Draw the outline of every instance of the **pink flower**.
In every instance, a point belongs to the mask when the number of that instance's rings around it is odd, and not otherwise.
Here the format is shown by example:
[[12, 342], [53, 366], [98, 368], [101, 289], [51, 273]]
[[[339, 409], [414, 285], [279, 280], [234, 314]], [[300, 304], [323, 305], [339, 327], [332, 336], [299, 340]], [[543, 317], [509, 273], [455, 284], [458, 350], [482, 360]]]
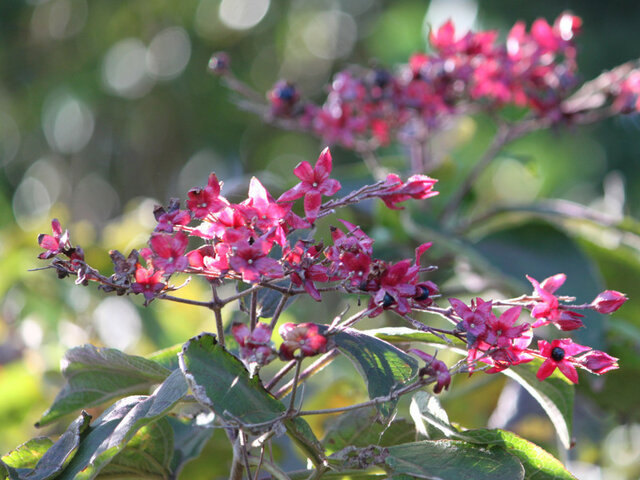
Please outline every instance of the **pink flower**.
[[486, 302], [480, 298], [476, 298], [475, 304], [473, 299], [470, 307], [460, 300], [452, 297], [449, 301], [457, 315], [462, 319], [458, 326], [461, 330], [467, 332], [467, 340], [469, 345], [474, 345], [478, 340], [484, 340], [489, 332], [489, 321], [492, 316], [492, 301]]
[[327, 342], [327, 338], [320, 333], [318, 325], [311, 323], [302, 323], [298, 324], [290, 323], [285, 323], [278, 329], [283, 341], [280, 347], [280, 357], [285, 360], [290, 360], [294, 358], [312, 356], [326, 352]]
[[51, 223], [53, 236], [46, 234], [42, 234], [38, 235], [38, 243], [40, 247], [46, 250], [45, 252], [39, 254], [37, 258], [44, 259], [48, 259], [65, 252], [71, 249], [68, 231], [62, 231], [61, 225], [58, 219], [53, 219]]
[[419, 373], [422, 376], [434, 377], [436, 381], [436, 384], [434, 388], [434, 393], [439, 394], [443, 389], [448, 390], [451, 380], [451, 375], [447, 366], [445, 363], [426, 353], [416, 349], [410, 349], [409, 352], [414, 354], [426, 362], [426, 366], [421, 369]]
[[189, 263], [185, 253], [188, 242], [188, 238], [186, 234], [182, 232], [178, 232], [174, 235], [164, 234], [156, 234], [152, 235], [149, 241], [150, 246], [155, 256], [153, 260], [155, 266], [159, 269], [163, 270], [165, 274], [170, 274], [178, 271], [182, 271], [187, 268]]
[[554, 340], [550, 343], [543, 340], [538, 340], [538, 346], [540, 355], [546, 358], [536, 374], [537, 378], [541, 381], [545, 379], [552, 374], [556, 367], [574, 384], [578, 384], [578, 375], [574, 364], [579, 364], [579, 360], [577, 360], [573, 357], [591, 349], [588, 347], [573, 343], [572, 339], [558, 339]]
[[332, 168], [332, 159], [330, 151], [327, 146], [321, 153], [314, 168], [306, 161], [301, 162], [294, 170], [294, 174], [302, 181], [291, 189], [283, 193], [278, 200], [278, 202], [288, 202], [293, 201], [304, 196], [304, 208], [307, 219], [312, 222], [316, 219], [321, 205], [321, 195], [330, 196], [336, 193], [342, 187], [337, 180], [329, 178]]
[[321, 301], [321, 296], [314, 283], [315, 281], [324, 282], [329, 281], [328, 268], [320, 264], [321, 261], [322, 245], [315, 245], [309, 246], [307, 242], [299, 240], [294, 247], [285, 249], [283, 257], [291, 271], [290, 276], [292, 283], [297, 286], [303, 285], [306, 292], [316, 301]]
[[258, 323], [252, 332], [247, 325], [243, 323], [233, 323], [231, 330], [232, 334], [240, 347], [240, 355], [243, 361], [260, 365], [265, 365], [275, 358], [275, 353], [271, 345], [271, 330], [268, 324], [264, 323]]
[[283, 274], [282, 266], [274, 259], [267, 256], [270, 247], [264, 240], [258, 239], [251, 244], [246, 241], [240, 241], [234, 244], [231, 249], [232, 254], [229, 256], [228, 261], [230, 267], [242, 276], [243, 281], [251, 283], [255, 283], [260, 281], [262, 277], [273, 278], [281, 278]]
[[161, 232], [172, 233], [175, 226], [183, 226], [188, 224], [191, 220], [191, 216], [189, 212], [185, 210], [180, 210], [179, 201], [173, 197], [170, 201], [167, 211], [163, 206], [156, 206], [153, 211], [155, 219], [158, 223], [155, 229], [156, 232]]
[[580, 365], [591, 372], [600, 375], [605, 373], [611, 370], [619, 368], [618, 363], [617, 365], [618, 358], [611, 356], [604, 352], [600, 351], [591, 351], [579, 359]]
[[228, 202], [222, 197], [220, 197], [220, 184], [215, 174], [211, 173], [209, 177], [207, 186], [203, 188], [197, 188], [191, 189], [188, 193], [187, 207], [192, 212], [194, 217], [198, 219], [203, 219], [210, 213], [215, 213], [227, 206]]
[[614, 312], [620, 308], [628, 299], [625, 294], [612, 290], [605, 290], [598, 295], [591, 303], [591, 307], [595, 310], [600, 313], [606, 314]]
[[164, 289], [165, 285], [162, 280], [163, 271], [159, 270], [157, 272], [151, 263], [147, 268], [143, 267], [140, 263], [137, 263], [135, 273], [135, 281], [131, 286], [132, 291], [137, 294], [143, 294], [145, 301], [145, 305], [155, 298], [156, 294]]
[[248, 199], [235, 207], [244, 215], [248, 222], [253, 228], [258, 230], [258, 235], [268, 234], [268, 237], [283, 247], [286, 242], [286, 235], [283, 226], [284, 220], [290, 210], [290, 205], [281, 205], [275, 202], [269, 193], [257, 178], [253, 177], [250, 182]]
[[533, 329], [552, 323], [561, 330], [565, 331], [574, 330], [582, 327], [583, 323], [580, 319], [584, 315], [568, 310], [561, 309], [558, 298], [552, 294], [566, 281], [566, 274], [557, 274], [547, 278], [541, 283], [527, 275], [526, 278], [531, 282], [534, 287], [534, 293], [536, 293], [539, 299], [531, 311], [531, 316], [538, 320], [532, 324]]
[[438, 195], [439, 192], [433, 191], [433, 187], [437, 181], [425, 175], [413, 175], [404, 184], [398, 175], [393, 174], [389, 174], [386, 179], [385, 184], [389, 186], [376, 195], [386, 204], [388, 208], [397, 210], [405, 208], [397, 206], [397, 203], [403, 202], [410, 199], [425, 199]]

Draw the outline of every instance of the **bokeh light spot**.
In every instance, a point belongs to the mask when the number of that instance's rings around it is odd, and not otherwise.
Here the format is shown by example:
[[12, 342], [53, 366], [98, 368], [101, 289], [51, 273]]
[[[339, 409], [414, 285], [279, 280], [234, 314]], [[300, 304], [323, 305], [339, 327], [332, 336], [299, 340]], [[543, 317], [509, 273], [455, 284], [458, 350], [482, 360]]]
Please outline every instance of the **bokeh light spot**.
[[351, 52], [355, 44], [357, 37], [357, 25], [352, 16], [340, 11], [325, 11], [313, 16], [304, 29], [303, 34], [304, 43], [308, 50], [314, 55], [320, 58], [331, 60], [348, 56]]
[[127, 299], [111, 297], [104, 300], [97, 307], [93, 315], [93, 321], [99, 336], [102, 341], [106, 346], [123, 350], [133, 347], [137, 343], [140, 338], [142, 330], [142, 324], [140, 316], [135, 307]]
[[65, 154], [77, 153], [85, 147], [91, 138], [94, 128], [94, 118], [92, 113], [85, 103], [70, 95], [57, 93], [50, 94], [45, 104], [42, 119], [45, 136], [51, 148], [56, 151]]
[[222, 0], [219, 9], [219, 16], [221, 21], [228, 27], [237, 30], [244, 30], [249, 29], [257, 25], [265, 16], [269, 8], [270, 0]]
[[155, 78], [163, 80], [170, 80], [180, 75], [186, 67], [190, 58], [191, 52], [191, 46], [188, 34], [182, 27], [170, 27], [159, 32], [152, 40], [147, 50], [146, 59], [146, 65], [149, 73]]
[[105, 56], [102, 69], [102, 80], [106, 89], [115, 94], [130, 99], [139, 98], [147, 94], [153, 86], [154, 82], [147, 72], [146, 63], [147, 49], [141, 41], [135, 38], [129, 38], [120, 41], [111, 47]]

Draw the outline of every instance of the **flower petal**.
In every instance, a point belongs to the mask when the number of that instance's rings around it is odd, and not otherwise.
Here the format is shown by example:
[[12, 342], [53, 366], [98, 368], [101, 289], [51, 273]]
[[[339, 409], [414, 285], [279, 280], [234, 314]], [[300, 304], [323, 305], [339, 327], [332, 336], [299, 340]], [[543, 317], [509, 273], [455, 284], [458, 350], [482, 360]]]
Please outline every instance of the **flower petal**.
[[318, 191], [314, 190], [310, 190], [305, 194], [304, 201], [304, 207], [306, 218], [312, 223], [317, 217], [321, 204], [321, 195]]
[[294, 169], [293, 173], [303, 182], [313, 183], [315, 181], [314, 176], [314, 170], [311, 166], [308, 161], [303, 161], [298, 164]]
[[317, 161], [316, 165], [314, 169], [315, 177], [315, 181], [322, 182], [328, 178], [331, 172], [332, 168], [332, 157], [330, 151], [327, 146], [321, 153]]

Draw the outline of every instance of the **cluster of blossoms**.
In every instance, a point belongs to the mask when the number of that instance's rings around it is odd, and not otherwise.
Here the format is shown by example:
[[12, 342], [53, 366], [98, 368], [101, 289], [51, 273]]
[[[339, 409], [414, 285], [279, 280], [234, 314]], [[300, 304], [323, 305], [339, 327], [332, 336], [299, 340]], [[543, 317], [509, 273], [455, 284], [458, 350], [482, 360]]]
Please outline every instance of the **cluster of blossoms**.
[[[497, 318], [492, 308], [506, 305], [478, 299], [468, 306], [458, 299], [450, 299], [451, 309], [443, 309], [433, 304], [440, 291], [436, 284], [422, 278], [421, 274], [432, 269], [421, 265], [421, 259], [432, 243], [424, 243], [416, 248], [414, 258], [391, 262], [375, 258], [373, 250], [373, 240], [357, 226], [342, 220], [345, 229], [331, 227], [331, 246], [316, 242], [311, 236], [291, 235], [311, 228], [316, 220], [344, 206], [379, 197], [390, 209], [402, 208], [399, 204], [410, 199], [425, 199], [437, 194], [433, 189], [436, 180], [423, 175], [414, 175], [404, 182], [393, 173], [380, 182], [365, 186], [341, 198], [322, 200], [336, 194], [342, 185], [331, 177], [332, 159], [329, 150], [325, 149], [314, 166], [304, 161], [293, 170], [300, 182], [275, 200], [256, 177], [251, 180], [247, 199], [234, 204], [221, 195], [222, 184], [212, 172], [205, 187], [189, 190], [185, 209], [181, 209], [179, 200], [172, 200], [167, 207], [156, 207], [154, 212], [157, 223], [146, 248], [127, 257], [115, 251], [110, 252], [116, 272], [108, 278], [87, 265], [79, 248], [71, 246], [68, 233], [54, 219], [52, 235], [39, 235], [39, 244], [45, 251], [39, 258], [51, 259], [60, 276], [76, 274], [79, 282], [97, 281], [103, 290], [144, 295], [146, 304], [156, 298], [175, 300], [168, 292], [178, 289], [169, 283], [171, 276], [178, 273], [203, 276], [215, 287], [226, 281], [249, 284], [249, 292], [259, 289], [272, 289], [287, 297], [303, 293], [320, 302], [323, 291], [337, 291], [369, 297], [368, 305], [360, 317], [374, 317], [386, 310], [393, 312], [425, 331], [433, 330], [409, 316], [415, 311], [437, 313], [454, 323], [453, 330], [440, 332], [465, 340], [468, 347], [468, 370], [473, 371], [480, 361], [490, 365], [488, 372], [496, 372], [537, 357], [546, 359], [539, 372], [539, 379], [547, 377], [556, 366], [572, 381], [577, 382], [575, 365], [600, 374], [617, 367], [615, 358], [573, 343], [568, 339], [538, 342], [538, 350], [530, 349], [533, 329], [550, 323], [565, 331], [582, 327], [581, 315], [567, 308], [554, 293], [565, 280], [564, 275], [556, 275], [540, 283], [530, 278], [535, 289], [534, 296], [514, 300], [515, 304]], [[284, 360], [297, 359], [326, 352], [330, 344], [331, 329], [314, 323], [280, 325], [280, 332], [283, 342], [277, 352], [270, 338], [278, 316], [286, 302], [282, 302], [270, 324], [257, 322], [254, 316], [250, 325], [239, 323], [233, 325], [231, 332], [238, 344], [241, 358], [248, 364], [263, 365], [278, 357]], [[419, 356], [428, 361], [421, 373], [433, 378], [438, 392], [449, 385], [450, 375], [446, 364], [420, 351]], [[618, 292], [605, 291], [590, 304], [582, 307], [608, 313], [617, 309], [627, 298]], [[210, 308], [218, 308], [245, 295], [240, 293], [225, 302], [215, 297], [213, 303], [199, 303]], [[523, 309], [529, 309], [535, 323], [515, 325]], [[302, 200], [303, 217], [294, 213], [295, 200]], [[190, 238], [202, 244], [189, 250]]]
[[[489, 366], [486, 373], [495, 373], [511, 366], [531, 361], [536, 357], [544, 360], [536, 376], [542, 381], [554, 372], [556, 366], [573, 384], [578, 382], [576, 367], [583, 368], [593, 373], [602, 374], [618, 367], [616, 358], [605, 353], [574, 343], [570, 338], [556, 339], [550, 343], [544, 340], [538, 340], [538, 350], [529, 348], [533, 338], [532, 329], [552, 324], [563, 332], [583, 328], [582, 315], [570, 309], [573, 308], [591, 309], [600, 313], [613, 313], [628, 300], [624, 294], [611, 290], [602, 291], [590, 304], [574, 306], [565, 306], [554, 293], [566, 280], [565, 274], [556, 274], [540, 283], [531, 277], [527, 277], [534, 287], [533, 295], [519, 300], [521, 304], [510, 307], [497, 318], [493, 313], [493, 302], [478, 298], [469, 306], [457, 299], [449, 299], [452, 308], [460, 319], [456, 329], [466, 333], [468, 352], [467, 359], [469, 371], [473, 371], [479, 360]], [[523, 308], [528, 309], [534, 322], [515, 325], [521, 314]]]
[[[468, 112], [481, 106], [487, 110], [494, 110], [508, 104], [531, 108], [535, 115], [557, 121], [564, 117], [561, 105], [577, 84], [576, 49], [573, 41], [581, 26], [580, 18], [564, 13], [551, 26], [543, 19], [536, 20], [528, 32], [523, 22], [515, 23], [503, 44], [497, 41], [498, 31], [468, 32], [460, 37], [451, 21], [432, 31], [428, 38], [433, 52], [414, 54], [394, 72], [381, 68], [366, 69], [352, 68], [337, 73], [329, 86], [326, 99], [322, 105], [303, 102], [294, 85], [285, 81], [279, 81], [267, 95], [271, 106], [271, 115], [277, 118], [293, 118], [302, 128], [322, 137], [327, 143], [339, 143], [351, 149], [359, 142], [372, 146], [387, 145], [393, 137], [403, 143], [421, 141], [450, 115]], [[220, 64], [216, 57], [213, 63], [217, 69]]]
[[[283, 127], [311, 132], [329, 144], [337, 144], [366, 154], [393, 141], [408, 145], [416, 145], [426, 142], [434, 131], [446, 126], [453, 116], [481, 112], [495, 112], [508, 104], [528, 109], [531, 113], [526, 118], [546, 126], [559, 123], [587, 123], [603, 117], [640, 111], [640, 70], [632, 62], [619, 66], [580, 86], [580, 76], [577, 68], [575, 39], [582, 27], [582, 19], [564, 12], [550, 25], [544, 18], [535, 20], [528, 31], [524, 22], [517, 22], [510, 30], [504, 42], [498, 41], [498, 31], [457, 32], [451, 20], [429, 33], [431, 51], [414, 53], [407, 62], [392, 70], [381, 67], [368, 68], [353, 66], [337, 73], [326, 87], [327, 93], [325, 100], [317, 104], [303, 99], [295, 84], [285, 80], [278, 81], [267, 94], [268, 110], [265, 119], [279, 124]], [[231, 80], [228, 84], [232, 89], [242, 84], [230, 74], [228, 55], [219, 52], [210, 59], [209, 71]], [[244, 96], [250, 89], [243, 85], [237, 92]], [[247, 96], [247, 106], [256, 100]]]

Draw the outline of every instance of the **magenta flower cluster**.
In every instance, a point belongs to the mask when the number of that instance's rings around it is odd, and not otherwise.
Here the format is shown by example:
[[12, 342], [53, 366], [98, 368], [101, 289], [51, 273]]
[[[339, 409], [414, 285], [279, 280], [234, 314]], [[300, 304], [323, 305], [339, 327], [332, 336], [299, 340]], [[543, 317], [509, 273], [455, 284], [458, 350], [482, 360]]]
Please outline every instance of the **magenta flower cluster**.
[[[478, 298], [469, 305], [456, 298], [450, 298], [451, 309], [444, 309], [434, 304], [439, 295], [439, 287], [422, 276], [433, 267], [422, 266], [422, 259], [432, 242], [424, 243], [416, 248], [414, 257], [393, 262], [375, 258], [373, 248], [374, 241], [358, 226], [341, 219], [344, 229], [331, 226], [331, 244], [326, 246], [309, 236], [302, 239], [292, 233], [312, 228], [315, 221], [340, 207], [379, 197], [390, 209], [402, 208], [399, 204], [410, 199], [426, 199], [438, 193], [432, 189], [437, 181], [424, 175], [414, 175], [405, 182], [393, 174], [374, 184], [365, 186], [341, 198], [323, 199], [334, 196], [341, 188], [340, 183], [331, 177], [332, 159], [329, 150], [325, 149], [314, 166], [304, 161], [293, 170], [299, 182], [276, 200], [256, 178], [251, 179], [247, 199], [234, 204], [222, 195], [222, 184], [212, 172], [206, 186], [189, 190], [185, 210], [175, 198], [167, 207], [155, 207], [157, 224], [146, 247], [125, 257], [118, 252], [111, 251], [116, 273], [107, 278], [86, 264], [80, 248], [73, 246], [57, 220], [52, 221], [53, 235], [40, 235], [38, 241], [44, 251], [39, 258], [51, 259], [60, 276], [76, 274], [79, 282], [97, 281], [103, 290], [144, 295], [146, 304], [157, 298], [165, 298], [177, 288], [170, 284], [170, 277], [179, 273], [202, 276], [215, 286], [225, 281], [243, 282], [257, 288], [272, 289], [287, 295], [307, 294], [316, 301], [322, 301], [322, 291], [336, 291], [368, 297], [367, 307], [362, 316], [374, 317], [386, 310], [395, 313], [415, 327], [428, 331], [436, 331], [410, 316], [415, 312], [431, 312], [445, 317], [455, 326], [451, 331], [437, 330], [466, 341], [468, 371], [472, 372], [484, 364], [487, 372], [492, 373], [538, 358], [545, 359], [537, 375], [543, 380], [557, 367], [573, 382], [577, 382], [576, 366], [600, 374], [617, 367], [616, 358], [574, 343], [569, 339], [538, 342], [538, 349], [532, 349], [533, 329], [552, 324], [564, 332], [582, 327], [582, 316], [554, 294], [566, 279], [562, 273], [540, 282], [528, 277], [534, 288], [533, 295], [504, 303]], [[239, 346], [241, 357], [249, 364], [263, 365], [278, 357], [285, 360], [315, 355], [327, 351], [328, 332], [311, 323], [281, 325], [280, 332], [283, 342], [277, 352], [270, 338], [275, 325], [252, 321], [252, 325], [234, 324], [231, 332]], [[572, 306], [611, 314], [627, 300], [623, 294], [607, 289], [588, 305]], [[423, 373], [434, 378], [437, 392], [448, 386], [449, 373], [445, 364], [421, 353], [428, 361]], [[530, 312], [533, 321], [516, 324], [524, 309]], [[296, 202], [302, 199], [303, 216], [294, 212]], [[499, 317], [493, 313], [496, 308], [508, 307]], [[282, 281], [289, 279], [290, 285], [283, 287]], [[191, 239], [200, 243], [190, 248]]]
[[451, 21], [432, 31], [429, 37], [432, 52], [414, 54], [394, 72], [381, 68], [350, 68], [336, 74], [329, 86], [326, 100], [320, 105], [304, 101], [293, 83], [280, 80], [267, 95], [273, 117], [295, 119], [299, 126], [323, 138], [326, 143], [338, 143], [349, 148], [357, 148], [358, 142], [364, 142], [368, 148], [387, 145], [392, 139], [408, 144], [422, 140], [451, 115], [472, 112], [475, 104], [486, 110], [494, 110], [508, 104], [530, 108], [537, 116], [559, 121], [567, 115], [560, 107], [577, 84], [576, 49], [573, 41], [581, 26], [581, 19], [565, 12], [551, 25], [544, 19], [535, 20], [529, 32], [522, 21], [513, 26], [504, 43], [498, 42], [498, 31], [469, 32], [460, 36]]

